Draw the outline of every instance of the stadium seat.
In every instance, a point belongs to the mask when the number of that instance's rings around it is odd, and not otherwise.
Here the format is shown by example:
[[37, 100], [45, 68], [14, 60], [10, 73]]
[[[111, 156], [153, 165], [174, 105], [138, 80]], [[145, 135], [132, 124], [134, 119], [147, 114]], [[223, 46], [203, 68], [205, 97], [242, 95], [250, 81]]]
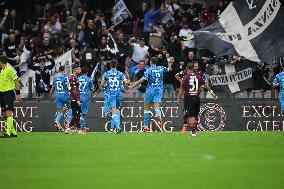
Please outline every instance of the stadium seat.
[[248, 98], [248, 93], [245, 91], [241, 91], [243, 92], [238, 92], [235, 94], [235, 98]]
[[253, 90], [249, 93], [248, 97], [249, 96], [248, 98], [263, 98], [263, 96], [262, 91], [258, 90]]

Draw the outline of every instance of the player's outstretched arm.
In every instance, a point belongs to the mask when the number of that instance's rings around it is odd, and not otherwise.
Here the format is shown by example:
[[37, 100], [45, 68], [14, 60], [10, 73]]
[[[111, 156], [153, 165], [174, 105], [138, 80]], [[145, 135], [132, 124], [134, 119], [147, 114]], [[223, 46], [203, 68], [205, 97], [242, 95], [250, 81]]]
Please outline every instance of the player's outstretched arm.
[[142, 78], [134, 83], [134, 85], [129, 87], [130, 91], [131, 90], [136, 87], [140, 85], [144, 80], [145, 82], [145, 78], [142, 77]]
[[180, 103], [180, 99], [181, 97], [184, 93], [184, 88], [181, 87], [177, 96], [177, 102]]
[[49, 94], [49, 97], [52, 98], [54, 93], [54, 87], [52, 87]]
[[15, 80], [15, 84], [16, 90], [15, 88], [16, 96], [16, 100], [18, 101], [22, 101], [22, 99], [20, 95], [20, 84], [19, 79], [17, 79]]
[[201, 86], [206, 89], [207, 91], [208, 89], [208, 91], [212, 96], [215, 101], [216, 99], [217, 101], [218, 97], [214, 92], [209, 86], [206, 82], [204, 85]]

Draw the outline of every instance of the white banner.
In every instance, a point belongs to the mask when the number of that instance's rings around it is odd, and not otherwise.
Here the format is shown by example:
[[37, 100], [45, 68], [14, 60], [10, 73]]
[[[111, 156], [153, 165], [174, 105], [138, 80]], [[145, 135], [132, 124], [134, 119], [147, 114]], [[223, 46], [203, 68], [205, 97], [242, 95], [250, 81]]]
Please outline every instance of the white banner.
[[118, 1], [116, 5], [114, 7], [114, 25], [117, 25], [126, 19], [130, 16], [131, 16], [131, 15], [124, 2], [122, 1], [124, 0], [119, 0], [121, 1]]

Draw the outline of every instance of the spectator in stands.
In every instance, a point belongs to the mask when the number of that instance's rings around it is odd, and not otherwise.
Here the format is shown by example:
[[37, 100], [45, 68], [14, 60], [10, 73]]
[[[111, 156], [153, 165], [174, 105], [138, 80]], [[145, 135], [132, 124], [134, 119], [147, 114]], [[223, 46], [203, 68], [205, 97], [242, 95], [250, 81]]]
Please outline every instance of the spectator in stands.
[[5, 23], [5, 28], [4, 26], [6, 33], [10, 34], [8, 33], [13, 33], [17, 36], [18, 35], [22, 32], [23, 22], [22, 18], [18, 15], [16, 9], [14, 9], [14, 8], [10, 10], [10, 14], [8, 15], [6, 20]]
[[126, 60], [129, 55], [129, 45], [124, 40], [124, 33], [120, 32], [118, 35], [117, 42], [117, 47], [119, 51], [119, 53], [117, 57], [118, 64], [117, 67], [118, 70], [125, 74], [126, 78], [129, 79], [129, 75], [127, 69], [126, 71], [126, 66], [125, 64]]
[[152, 26], [153, 30], [152, 31], [149, 35], [150, 35], [149, 38], [149, 47], [151, 47], [153, 49], [159, 48], [158, 47], [163, 45], [163, 36], [165, 32], [162, 24], [158, 23], [154, 23]]
[[70, 43], [72, 58], [72, 62], [74, 63], [78, 63], [76, 64], [80, 65], [80, 50], [78, 46], [77, 47], [77, 43], [76, 40], [72, 39], [70, 39], [69, 43]]
[[154, 5], [149, 5], [148, 10], [145, 14], [144, 17], [144, 25], [143, 29], [145, 41], [145, 42], [147, 45], [149, 41], [149, 37], [150, 33], [154, 32], [152, 26], [155, 22], [156, 24], [157, 20], [159, 20], [165, 15], [164, 10], [160, 9], [160, 8], [156, 10]]
[[[135, 75], [134, 77], [134, 81], [137, 81], [141, 79], [144, 75], [146, 71], [146, 64], [144, 60], [141, 60], [138, 65], [139, 70], [138, 71]], [[138, 89], [135, 94], [135, 98], [141, 98], [143, 97], [146, 90], [147, 81], [144, 81], [138, 88]]]
[[38, 53], [39, 56], [54, 55], [53, 45], [51, 44], [50, 39], [51, 38], [45, 37], [44, 38], [42, 44], [40, 46]]
[[167, 60], [168, 64], [170, 64], [172, 68], [172, 70], [166, 73], [164, 77], [164, 95], [165, 95], [167, 91], [168, 97], [169, 98], [173, 98], [174, 96], [175, 91], [175, 87], [177, 82], [175, 78], [176, 71], [178, 66], [175, 64], [175, 60], [173, 56], [169, 56], [168, 58], [167, 56]]
[[96, 48], [97, 43], [99, 39], [98, 38], [98, 28], [96, 28], [94, 24], [94, 20], [90, 19], [88, 19], [87, 22], [87, 27], [84, 31], [84, 43], [86, 46], [90, 46], [92, 49]]
[[171, 0], [166, 0], [162, 3], [161, 8], [163, 10], [165, 10], [165, 14], [163, 18], [162, 17], [162, 22], [163, 24], [167, 23], [168, 19], [169, 20], [175, 21], [175, 18], [178, 10], [180, 6], [177, 4], [173, 2], [175, 1]]
[[131, 61], [129, 63], [129, 72], [130, 78], [132, 81], [134, 74], [133, 69], [136, 69], [133, 67], [137, 67], [137, 64], [142, 60], [146, 60], [149, 54], [149, 47], [145, 45], [145, 40], [144, 38], [140, 38], [137, 44], [134, 40], [130, 40], [129, 43], [133, 48], [133, 52]]
[[19, 47], [19, 42], [20, 41], [16, 40], [16, 37], [14, 33], [10, 33], [8, 39], [4, 42], [3, 47], [5, 49], [3, 49], [6, 54], [7, 59], [9, 64], [14, 67], [16, 66], [16, 58], [18, 54], [17, 55], [17, 50], [20, 46]]
[[101, 71], [102, 75], [106, 70], [107, 72], [107, 67], [110, 60], [110, 53], [107, 48], [107, 39], [104, 35], [103, 37], [101, 37], [100, 43], [98, 45], [98, 55], [101, 67]]
[[175, 33], [172, 33], [170, 36], [170, 40], [167, 45], [166, 47], [166, 51], [177, 60], [180, 59], [181, 53], [181, 43], [179, 39]]
[[195, 44], [194, 40], [186, 41], [185, 40], [188, 36], [188, 35], [192, 33], [192, 31], [189, 27], [187, 23], [184, 23], [183, 27], [182, 28], [179, 32], [179, 37], [183, 39], [181, 42], [182, 46], [182, 50], [184, 54], [188, 54], [189, 51], [193, 51], [197, 50], [195, 48]]
[[[37, 96], [41, 98], [41, 94], [45, 94], [42, 96], [45, 98], [47, 98], [50, 90], [50, 83], [51, 69], [54, 67], [55, 63], [52, 56], [50, 55], [48, 55], [44, 57], [38, 57], [35, 61], [28, 65], [28, 66], [31, 70], [35, 71], [36, 84], [36, 88]], [[48, 61], [52, 61], [50, 65], [46, 65], [47, 60]]]
[[219, 17], [223, 11], [224, 11], [226, 7], [223, 0], [219, 0], [218, 3], [216, 10], [215, 8], [215, 13], [217, 17]]
[[33, 44], [31, 39], [29, 42], [27, 42], [23, 48], [23, 52], [21, 53], [20, 58], [19, 64], [16, 65], [15, 68], [19, 68], [19, 77], [23, 75], [23, 74], [27, 72], [28, 68], [28, 64], [30, 60], [31, 56], [32, 48], [33, 50]]

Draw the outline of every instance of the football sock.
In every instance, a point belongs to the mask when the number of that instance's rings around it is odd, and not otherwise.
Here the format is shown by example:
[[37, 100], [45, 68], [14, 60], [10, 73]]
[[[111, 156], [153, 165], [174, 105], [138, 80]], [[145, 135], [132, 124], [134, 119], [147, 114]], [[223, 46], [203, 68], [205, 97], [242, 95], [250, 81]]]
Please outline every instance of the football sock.
[[55, 118], [56, 122], [56, 123], [60, 123], [62, 119], [63, 115], [63, 113], [59, 112], [58, 112], [56, 116], [56, 120]]
[[112, 122], [114, 126], [118, 128], [119, 126], [118, 127], [119, 123], [119, 122], [117, 114], [113, 115], [112, 114], [112, 118], [111, 122]]
[[80, 125], [85, 128], [86, 128], [86, 123], [84, 118], [82, 116], [80, 119]]
[[76, 128], [78, 129], [81, 128], [80, 121], [80, 117], [82, 116], [76, 116], [75, 119]]
[[6, 121], [7, 127], [6, 133], [10, 136], [12, 134], [17, 135], [17, 131], [16, 133], [15, 129], [13, 125], [13, 117], [8, 117]]
[[147, 127], [149, 126], [150, 112], [146, 110], [144, 112], [144, 126], [148, 126]]
[[161, 112], [160, 108], [155, 108], [155, 112], [156, 116], [160, 116], [161, 118]]
[[118, 118], [117, 117], [118, 125], [116, 127], [118, 130], [121, 129], [120, 124], [120, 112], [121, 111], [117, 110], [116, 114]]
[[68, 109], [68, 121], [70, 124], [72, 117], [72, 109]]

